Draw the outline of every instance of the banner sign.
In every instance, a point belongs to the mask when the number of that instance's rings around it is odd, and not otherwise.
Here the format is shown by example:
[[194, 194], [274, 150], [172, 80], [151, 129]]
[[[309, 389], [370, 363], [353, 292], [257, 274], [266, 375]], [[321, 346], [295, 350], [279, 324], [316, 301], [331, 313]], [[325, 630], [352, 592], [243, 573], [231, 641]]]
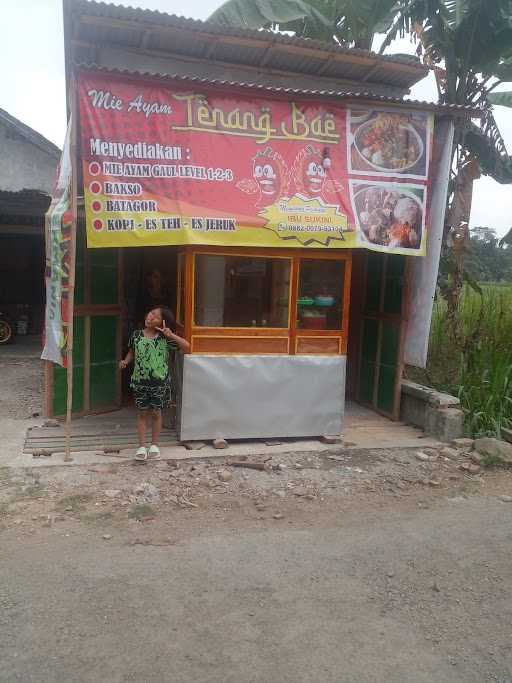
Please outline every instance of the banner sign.
[[71, 197], [71, 169], [70, 136], [72, 124], [70, 117], [66, 133], [65, 141], [57, 173], [57, 179], [51, 202], [45, 218], [46, 258], [45, 278], [46, 288], [46, 297], [44, 347], [41, 358], [65, 367], [67, 363], [67, 349], [69, 310], [68, 290], [69, 286], [70, 252], [69, 248], [72, 228]]
[[399, 109], [350, 109], [338, 103], [250, 98], [210, 89], [201, 93], [155, 82], [117, 78], [103, 74], [83, 73], [80, 79], [81, 144], [88, 247], [109, 247], [192, 244], [234, 246], [344, 248], [363, 247], [393, 253], [424, 255], [427, 235], [427, 195], [434, 115]]

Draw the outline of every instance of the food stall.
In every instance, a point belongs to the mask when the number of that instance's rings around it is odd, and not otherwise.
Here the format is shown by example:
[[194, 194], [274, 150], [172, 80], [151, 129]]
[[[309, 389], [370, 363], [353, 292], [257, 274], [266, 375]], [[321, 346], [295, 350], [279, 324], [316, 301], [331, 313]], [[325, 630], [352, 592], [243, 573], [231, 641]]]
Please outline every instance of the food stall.
[[[449, 164], [446, 153], [453, 127], [444, 108], [366, 94], [284, 88], [178, 75], [150, 75], [97, 65], [70, 65], [70, 129], [61, 170], [61, 189], [50, 212], [47, 329], [47, 365], [47, 414], [79, 414], [115, 409], [123, 400], [117, 361], [126, 341], [126, 293], [134, 279], [133, 264], [142, 253], [160, 254], [175, 279], [173, 301], [178, 333], [190, 341], [192, 351], [177, 360], [177, 430], [181, 440], [335, 435], [342, 432], [348, 356], [351, 395], [387, 415], [398, 417], [400, 379], [409, 339], [422, 340], [429, 322], [442, 230]], [[71, 277], [59, 288], [59, 268], [63, 260]], [[418, 288], [430, 298], [422, 311], [418, 305], [422, 300]]]

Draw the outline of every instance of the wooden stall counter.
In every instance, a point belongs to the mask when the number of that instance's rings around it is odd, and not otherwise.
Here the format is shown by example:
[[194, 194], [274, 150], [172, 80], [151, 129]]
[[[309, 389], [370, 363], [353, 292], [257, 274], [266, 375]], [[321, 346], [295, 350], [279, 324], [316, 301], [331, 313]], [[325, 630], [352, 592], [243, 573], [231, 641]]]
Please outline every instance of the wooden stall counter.
[[224, 249], [205, 247], [186, 247], [181, 251], [178, 263], [178, 305], [177, 318], [179, 330], [191, 340], [191, 354], [302, 354], [345, 355], [347, 347], [352, 254], [349, 250], [326, 252], [316, 250], [244, 249]]

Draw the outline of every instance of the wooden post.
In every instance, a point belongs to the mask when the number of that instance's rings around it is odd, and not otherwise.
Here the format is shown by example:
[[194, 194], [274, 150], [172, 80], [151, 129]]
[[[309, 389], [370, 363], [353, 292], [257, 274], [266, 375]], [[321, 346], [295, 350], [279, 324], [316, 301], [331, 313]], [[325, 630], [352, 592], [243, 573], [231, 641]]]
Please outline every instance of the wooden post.
[[53, 417], [53, 363], [50, 361], [44, 361], [44, 388], [43, 411], [43, 417], [48, 418]]
[[299, 288], [300, 260], [299, 256], [294, 256], [291, 261], [290, 266], [290, 273], [288, 322], [288, 330], [289, 342], [288, 353], [295, 356], [297, 347], [297, 303]]
[[78, 214], [77, 207], [77, 192], [78, 188], [77, 165], [77, 134], [78, 122], [77, 117], [78, 113], [76, 104], [77, 98], [76, 80], [72, 79], [71, 88], [71, 104], [70, 109], [72, 120], [70, 157], [71, 155], [71, 204], [72, 218], [69, 251], [68, 307], [68, 334], [66, 354], [67, 358], [67, 400], [65, 430], [65, 447], [64, 462], [72, 461], [71, 450], [71, 427], [73, 392], [73, 342], [74, 320], [74, 300], [76, 253], [76, 238]]
[[405, 262], [405, 269], [403, 279], [402, 301], [399, 344], [397, 363], [397, 372], [394, 395], [393, 419], [397, 422], [400, 418], [401, 386], [402, 377], [405, 365], [404, 361], [405, 347], [405, 343], [409, 321], [411, 307], [412, 303], [411, 299], [412, 291], [412, 281], [415, 264], [414, 257], [410, 256], [404, 256]]
[[192, 325], [194, 314], [193, 306], [194, 306], [194, 284], [195, 275], [194, 271], [195, 267], [194, 261], [195, 257], [194, 253], [191, 248], [186, 248], [185, 265], [185, 308], [184, 317], [185, 337], [191, 345], [193, 351]]

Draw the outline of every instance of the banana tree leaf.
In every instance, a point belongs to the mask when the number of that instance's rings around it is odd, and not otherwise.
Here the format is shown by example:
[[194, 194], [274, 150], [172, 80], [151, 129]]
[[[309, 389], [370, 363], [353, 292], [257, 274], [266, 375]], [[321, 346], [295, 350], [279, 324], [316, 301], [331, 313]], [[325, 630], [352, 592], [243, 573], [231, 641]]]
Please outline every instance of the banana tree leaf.
[[485, 135], [482, 130], [472, 123], [465, 134], [464, 145], [470, 153], [476, 156], [479, 162], [482, 171], [485, 175], [489, 175], [495, 180], [501, 184], [508, 184], [512, 183], [512, 158], [510, 155], [500, 154], [490, 138]]
[[[371, 47], [372, 39], [376, 32], [385, 32], [392, 24], [397, 0], [306, 0], [308, 5], [321, 14], [330, 24], [332, 33], [338, 40], [357, 44], [362, 42], [369, 42]], [[294, 27], [281, 25], [282, 29], [293, 30]], [[307, 37], [317, 38], [309, 29]], [[307, 16], [305, 22], [310, 23]]]
[[280, 25], [299, 20], [308, 20], [322, 33], [329, 27], [328, 19], [309, 3], [303, 0], [228, 0], [209, 17], [210, 21], [236, 26], [256, 29], [261, 28], [268, 28], [276, 23]]
[[421, 40], [424, 48], [434, 59], [446, 62], [448, 70], [459, 64], [471, 70], [483, 72], [490, 63], [497, 64], [509, 57], [512, 44], [512, 25], [510, 21], [510, 0], [403, 0], [394, 10], [394, 22], [381, 49], [381, 53], [396, 36], [411, 33], [416, 23], [423, 26]]
[[497, 62], [508, 54], [512, 43], [512, 24], [510, 18], [510, 0], [460, 0], [463, 10], [463, 17], [454, 32], [454, 41], [455, 51], [459, 59], [473, 70], [481, 71], [489, 62]]
[[228, 0], [210, 16], [210, 20], [220, 23], [251, 28], [275, 28], [278, 24], [279, 30], [290, 31], [298, 36], [334, 42], [350, 43], [370, 50], [375, 32], [386, 32], [393, 22], [394, 12], [397, 6], [397, 0]]
[[396, 0], [338, 0], [337, 5], [338, 17], [336, 34], [341, 40], [370, 50], [376, 33], [386, 33], [393, 23], [396, 6]]
[[340, 8], [343, 4], [343, 0], [305, 0], [306, 3], [326, 18], [329, 23], [333, 26], [336, 24], [337, 19], [340, 15], [342, 11]]
[[486, 75], [490, 75], [494, 76], [500, 80], [505, 82], [512, 81], [512, 59], [506, 59], [502, 61], [489, 64], [482, 68], [482, 73]]
[[228, 1], [214, 12], [208, 19], [212, 22], [253, 29], [268, 28], [271, 26], [271, 20], [264, 13], [260, 11], [258, 6], [254, 3], [241, 1], [242, 2], [234, 2]]
[[502, 81], [508, 82], [512, 82], [512, 64], [503, 64], [499, 65], [493, 70], [492, 74], [498, 78]]
[[[473, 70], [482, 72], [487, 64], [491, 61], [498, 61], [508, 49], [512, 43], [512, 29], [499, 31], [496, 34], [491, 31], [485, 34], [479, 34], [480, 39], [474, 45], [468, 62]], [[464, 54], [463, 41], [459, 46], [462, 57]], [[476, 32], [479, 33], [479, 28]]]
[[486, 97], [491, 104], [509, 107], [512, 107], [512, 91], [508, 91], [506, 92], [501, 92], [491, 93]]
[[283, 31], [289, 31], [300, 37], [322, 40], [326, 42], [337, 42], [335, 36], [338, 14], [337, 2], [330, 0], [305, 0], [306, 4], [310, 7], [310, 12], [299, 19], [288, 22], [280, 22], [279, 29]]
[[447, 47], [449, 42], [453, 42], [453, 29], [456, 23], [456, 14], [455, 10], [458, 0], [403, 0], [392, 7], [393, 22], [380, 49], [381, 54], [398, 36], [403, 37], [407, 34], [413, 34], [417, 24], [423, 26], [423, 32], [421, 36], [421, 41], [425, 49], [433, 50], [444, 55], [443, 48]]
[[387, 51], [386, 56], [390, 57], [401, 58], [406, 58], [407, 60], [416, 62], [421, 65], [421, 60], [415, 55], [413, 55], [409, 53], [400, 53], [388, 52]]

